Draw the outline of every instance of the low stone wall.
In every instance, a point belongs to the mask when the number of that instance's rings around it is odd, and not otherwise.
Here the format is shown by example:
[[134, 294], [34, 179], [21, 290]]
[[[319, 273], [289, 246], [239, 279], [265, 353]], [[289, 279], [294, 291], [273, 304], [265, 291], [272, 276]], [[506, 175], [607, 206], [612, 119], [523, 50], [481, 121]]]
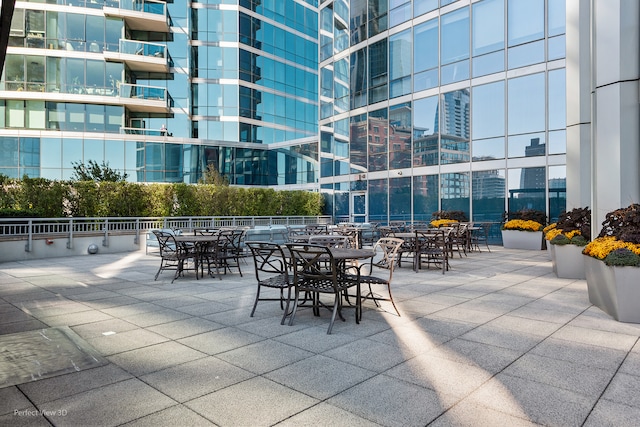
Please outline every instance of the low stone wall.
[[[145, 251], [146, 233], [141, 233], [136, 244], [136, 234], [121, 234], [109, 235], [107, 245], [104, 244], [104, 233], [92, 235], [74, 236], [70, 246], [68, 237], [57, 237], [33, 239], [30, 248], [26, 251], [27, 240], [6, 240], [0, 241], [0, 262], [18, 261], [80, 255], [95, 256], [106, 253], [117, 253], [139, 251]], [[99, 247], [96, 255], [89, 254], [88, 249], [92, 245]]]

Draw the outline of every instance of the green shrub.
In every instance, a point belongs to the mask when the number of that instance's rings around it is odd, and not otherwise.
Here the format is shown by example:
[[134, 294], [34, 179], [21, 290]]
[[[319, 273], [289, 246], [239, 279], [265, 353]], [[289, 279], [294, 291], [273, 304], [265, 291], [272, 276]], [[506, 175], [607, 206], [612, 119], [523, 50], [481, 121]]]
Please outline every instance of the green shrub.
[[582, 235], [576, 235], [570, 240], [571, 244], [582, 247], [587, 245], [588, 244], [590, 240], [589, 240]]
[[300, 190], [292, 191], [278, 191], [267, 188], [248, 188], [231, 187], [227, 185], [177, 183], [173, 184], [116, 182], [108, 181], [53, 181], [41, 178], [16, 180], [0, 176], [0, 209], [4, 209], [4, 216], [23, 217], [118, 217], [147, 216], [157, 217], [170, 216], [232, 216], [321, 215], [324, 204], [323, 196], [319, 193]]
[[562, 234], [560, 234], [556, 236], [550, 241], [551, 244], [558, 245], [564, 245], [571, 244], [572, 240]]
[[624, 248], [620, 248], [615, 250], [611, 252], [604, 258], [604, 262], [609, 266], [640, 266], [640, 256], [636, 254], [628, 249]]

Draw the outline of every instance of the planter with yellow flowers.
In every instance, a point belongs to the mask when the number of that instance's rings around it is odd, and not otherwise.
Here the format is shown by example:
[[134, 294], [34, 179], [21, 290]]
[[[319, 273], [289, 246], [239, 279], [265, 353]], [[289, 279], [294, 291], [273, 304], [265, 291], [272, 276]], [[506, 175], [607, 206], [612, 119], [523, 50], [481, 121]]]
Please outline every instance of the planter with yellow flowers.
[[537, 221], [529, 220], [514, 219], [506, 222], [502, 227], [502, 238], [504, 248], [511, 249], [540, 250], [542, 249], [543, 225]]
[[561, 213], [553, 228], [546, 229], [545, 237], [547, 241], [551, 256], [553, 270], [559, 278], [580, 279], [585, 279], [585, 268], [584, 257], [581, 252], [590, 241], [591, 223], [591, 212], [589, 208], [577, 208]]
[[633, 323], [640, 323], [640, 204], [633, 204], [628, 207], [608, 213], [603, 223], [603, 227], [598, 237], [588, 244], [583, 250], [589, 299], [591, 303], [598, 307], [618, 321]]

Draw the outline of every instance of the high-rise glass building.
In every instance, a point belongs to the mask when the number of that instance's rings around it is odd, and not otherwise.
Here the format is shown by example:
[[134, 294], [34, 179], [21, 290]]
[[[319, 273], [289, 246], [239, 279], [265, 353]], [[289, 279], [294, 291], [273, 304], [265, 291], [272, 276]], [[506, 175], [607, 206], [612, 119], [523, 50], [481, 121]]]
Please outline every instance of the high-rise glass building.
[[336, 217], [348, 219], [360, 216], [372, 221], [428, 220], [436, 210], [460, 210], [474, 220], [499, 221], [505, 211], [526, 208], [542, 210], [555, 218], [565, 206], [566, 150], [565, 0], [483, 0], [477, 1], [335, 0], [322, 2], [320, 13], [320, 115], [321, 151], [320, 184]]
[[140, 182], [196, 182], [208, 165], [212, 165], [234, 185], [256, 185], [319, 191], [325, 195], [327, 212], [340, 221], [428, 220], [436, 210], [461, 210], [473, 221], [500, 221], [504, 212], [527, 208], [544, 210], [552, 220], [566, 207], [593, 206], [599, 219], [602, 213], [640, 199], [639, 92], [640, 3], [632, 0], [209, 0], [196, 2], [140, 0], [42, 0], [17, 3], [0, 89], [0, 174], [64, 179], [71, 176], [74, 162], [105, 161]]
[[170, 2], [149, 0], [35, 0], [17, 3], [12, 22], [7, 57], [0, 84], [0, 173], [13, 177], [29, 176], [56, 179], [70, 178], [75, 162], [108, 162], [109, 166], [127, 173], [132, 180], [143, 182], [196, 182], [208, 165], [212, 165], [234, 185], [292, 185], [302, 189], [317, 186], [318, 106], [318, 19], [317, 0], [235, 1]]

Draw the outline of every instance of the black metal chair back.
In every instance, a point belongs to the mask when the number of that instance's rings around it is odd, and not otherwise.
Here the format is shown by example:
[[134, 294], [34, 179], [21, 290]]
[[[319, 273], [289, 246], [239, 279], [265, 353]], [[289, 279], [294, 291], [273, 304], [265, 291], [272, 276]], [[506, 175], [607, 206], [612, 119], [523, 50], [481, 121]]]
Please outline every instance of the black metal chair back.
[[[283, 324], [288, 314], [291, 297], [291, 289], [293, 286], [293, 280], [289, 273], [289, 266], [288, 257], [285, 253], [284, 249], [278, 244], [269, 242], [247, 242], [246, 244], [250, 250], [254, 261], [255, 273], [258, 287], [257, 288], [256, 298], [250, 316], [253, 317], [258, 303], [258, 301], [280, 301], [281, 308], [284, 312], [281, 322]], [[279, 298], [267, 297], [261, 297], [261, 287], [279, 289], [280, 293]], [[284, 292], [285, 288], [288, 292], [285, 298]]]
[[[367, 283], [368, 287], [368, 292], [361, 297], [365, 299], [373, 300], [376, 306], [380, 306], [379, 301], [390, 301], [398, 316], [401, 316], [396, 306], [391, 293], [391, 284], [394, 270], [399, 261], [399, 251], [404, 242], [403, 239], [386, 237], [387, 238], [381, 238], [374, 244], [375, 257], [371, 258], [370, 262], [361, 266], [359, 279], [361, 284]], [[385, 286], [388, 293], [388, 297], [384, 297], [374, 292], [372, 285], [381, 285]], [[386, 271], [388, 274], [384, 278], [373, 273], [380, 270]], [[368, 271], [363, 273], [364, 267], [368, 267]]]
[[301, 292], [310, 293], [313, 301], [314, 313], [319, 314], [319, 307], [324, 305], [320, 300], [320, 294], [334, 294], [331, 319], [327, 333], [330, 334], [337, 314], [344, 321], [341, 313], [342, 305], [342, 293], [353, 286], [357, 286], [356, 309], [356, 322], [359, 323], [360, 313], [360, 294], [359, 279], [341, 273], [330, 249], [326, 246], [307, 244], [286, 244], [291, 256], [292, 268], [294, 276], [295, 294], [294, 304], [289, 324], [292, 325], [295, 317]]

